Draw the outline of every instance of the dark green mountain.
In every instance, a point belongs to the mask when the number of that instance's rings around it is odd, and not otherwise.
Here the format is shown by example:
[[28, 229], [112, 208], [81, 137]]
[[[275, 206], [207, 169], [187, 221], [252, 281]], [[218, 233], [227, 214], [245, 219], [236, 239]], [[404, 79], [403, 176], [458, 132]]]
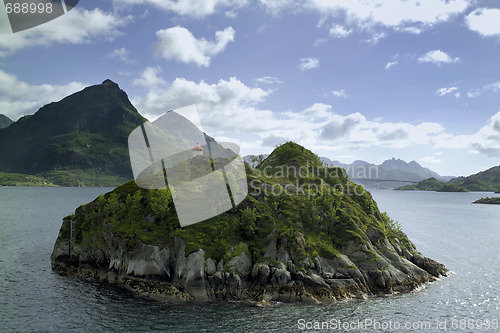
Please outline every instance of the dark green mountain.
[[116, 184], [133, 178], [129, 158], [127, 144], [128, 136], [133, 129], [146, 121], [130, 102], [125, 92], [114, 82], [107, 80], [101, 84], [88, 87], [57, 102], [46, 105], [33, 115], [23, 117], [0, 132], [0, 171], [36, 175], [41, 175], [60, 185], [106, 185], [106, 179]]
[[500, 191], [500, 165], [467, 177], [460, 177], [450, 180], [450, 183], [455, 184], [464, 188], [470, 191]]
[[500, 190], [500, 165], [467, 177], [460, 177], [452, 179], [446, 183], [433, 178], [426, 179], [414, 185], [409, 185], [396, 188], [396, 190], [415, 190], [430, 191], [453, 192], [476, 191], [481, 191], [492, 192]]
[[9, 118], [6, 116], [2, 114], [0, 114], [0, 129], [6, 128], [7, 127], [11, 124], [14, 122]]

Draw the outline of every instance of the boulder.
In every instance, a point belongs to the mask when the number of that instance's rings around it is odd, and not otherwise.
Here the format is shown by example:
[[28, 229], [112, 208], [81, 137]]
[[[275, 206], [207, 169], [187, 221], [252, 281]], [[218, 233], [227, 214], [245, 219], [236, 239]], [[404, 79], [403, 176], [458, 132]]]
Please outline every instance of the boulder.
[[250, 259], [246, 253], [243, 251], [240, 255], [233, 258], [228, 262], [227, 267], [232, 269], [241, 276], [244, 277], [248, 275], [251, 267], [251, 263]]

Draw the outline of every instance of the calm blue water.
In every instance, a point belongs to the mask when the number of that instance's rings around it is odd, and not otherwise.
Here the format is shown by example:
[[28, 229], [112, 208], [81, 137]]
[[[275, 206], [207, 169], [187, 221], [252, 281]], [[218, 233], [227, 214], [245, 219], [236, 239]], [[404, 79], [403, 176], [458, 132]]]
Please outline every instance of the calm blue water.
[[[380, 208], [402, 224], [405, 231], [421, 252], [445, 264], [454, 274], [415, 293], [372, 299], [365, 301], [349, 301], [326, 306], [312, 306], [297, 304], [277, 304], [263, 308], [236, 303], [226, 304], [171, 305], [137, 297], [118, 288], [62, 277], [52, 272], [50, 266], [50, 255], [63, 217], [73, 212], [77, 206], [92, 200], [99, 194], [110, 190], [105, 188], [30, 188], [4, 187], [0, 190], [0, 332], [54, 332], [136, 332], [145, 331], [168, 332], [283, 332], [318, 331], [301, 329], [316, 322], [328, 322], [332, 330], [338, 322], [345, 325], [350, 324], [353, 332], [388, 332], [392, 331], [439, 332], [437, 321], [449, 331], [470, 332], [500, 332], [500, 329], [474, 326], [500, 318], [500, 206], [472, 205], [473, 201], [487, 194], [481, 193], [397, 192], [388, 190], [371, 191]], [[358, 320], [362, 323], [373, 323], [380, 325], [358, 328]], [[477, 320], [473, 323], [459, 322], [468, 319]], [[415, 329], [404, 329], [405, 325], [414, 325]]]

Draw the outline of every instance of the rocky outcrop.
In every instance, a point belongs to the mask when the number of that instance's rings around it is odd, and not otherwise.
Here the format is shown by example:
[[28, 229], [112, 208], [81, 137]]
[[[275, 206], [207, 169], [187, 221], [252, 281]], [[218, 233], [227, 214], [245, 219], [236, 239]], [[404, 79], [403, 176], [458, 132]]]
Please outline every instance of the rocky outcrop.
[[[318, 303], [357, 297], [375, 296], [410, 291], [447, 273], [444, 266], [421, 255], [401, 229], [400, 225], [381, 212], [369, 192], [349, 181], [343, 169], [323, 166], [316, 154], [292, 142], [288, 142], [275, 149], [271, 155], [254, 170], [246, 166], [249, 195], [236, 207], [216, 217], [182, 228], [178, 219], [171, 190], [149, 190], [138, 187], [135, 182], [129, 182], [77, 209], [74, 214], [64, 219], [52, 256], [52, 267], [59, 273], [114, 283], [151, 297], [170, 300], [273, 301]], [[68, 244], [70, 237], [75, 242], [70, 256]]]
[[202, 248], [188, 254], [183, 240], [175, 235], [171, 247], [162, 247], [147, 245], [138, 240], [131, 246], [130, 240], [121, 240], [112, 234], [106, 235], [106, 244], [98, 247], [79, 245], [74, 247], [70, 259], [68, 243], [64, 241], [56, 242], [52, 256], [52, 268], [62, 274], [109, 282], [157, 299], [170, 300], [220, 300], [273, 301], [317, 303], [410, 291], [447, 273], [445, 267], [431, 259], [424, 257], [413, 248], [405, 248], [397, 241], [392, 242], [376, 230], [367, 230], [369, 240], [365, 243], [348, 242], [342, 249], [342, 253], [332, 258], [327, 258], [320, 256], [300, 258], [292, 249], [304, 241], [302, 236], [297, 237], [297, 244], [287, 244], [277, 238], [275, 230], [270, 234], [264, 257], [258, 258], [247, 252], [235, 253], [231, 252], [222, 259], [209, 258]]

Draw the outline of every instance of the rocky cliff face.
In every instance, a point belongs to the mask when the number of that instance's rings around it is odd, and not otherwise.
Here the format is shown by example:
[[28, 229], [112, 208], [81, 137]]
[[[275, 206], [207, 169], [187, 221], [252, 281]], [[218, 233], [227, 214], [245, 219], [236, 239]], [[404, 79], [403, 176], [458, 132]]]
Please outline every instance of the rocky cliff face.
[[[268, 236], [270, 242], [262, 261], [255, 261], [249, 253], [243, 252], [227, 260], [221, 259], [217, 262], [208, 256], [202, 248], [185, 256], [185, 243], [181, 238], [172, 235], [173, 247], [163, 247], [148, 245], [137, 239], [131, 248], [128, 240], [120, 239], [111, 233], [103, 237], [107, 240], [100, 248], [81, 246], [74, 246], [70, 260], [68, 242], [56, 242], [52, 256], [52, 268], [61, 274], [118, 284], [128, 289], [156, 299], [174, 301], [192, 300], [251, 301], [272, 301], [317, 303], [410, 291], [441, 276], [446, 276], [447, 270], [443, 265], [423, 256], [414, 249], [402, 249], [398, 241], [393, 245], [386, 237], [375, 230], [367, 230], [370, 238], [366, 244], [348, 243], [337, 258], [327, 259], [318, 255], [313, 258], [307, 257], [301, 260], [282, 245], [287, 241], [276, 237], [275, 229]], [[306, 243], [300, 234], [296, 242]]]
[[[169, 190], [149, 190], [138, 188], [132, 181], [77, 209], [74, 215], [65, 218], [52, 255], [52, 268], [62, 274], [114, 283], [154, 298], [172, 300], [221, 300], [309, 302], [313, 303], [410, 291], [447, 273], [444, 266], [420, 254], [402, 231], [399, 225], [379, 210], [371, 195], [361, 187], [350, 182], [342, 169], [322, 166], [315, 154], [293, 143], [288, 143], [276, 149], [255, 171], [247, 167], [249, 194], [236, 208], [210, 219], [184, 228], [180, 227]], [[72, 244], [71, 255], [69, 247], [70, 239]]]

